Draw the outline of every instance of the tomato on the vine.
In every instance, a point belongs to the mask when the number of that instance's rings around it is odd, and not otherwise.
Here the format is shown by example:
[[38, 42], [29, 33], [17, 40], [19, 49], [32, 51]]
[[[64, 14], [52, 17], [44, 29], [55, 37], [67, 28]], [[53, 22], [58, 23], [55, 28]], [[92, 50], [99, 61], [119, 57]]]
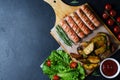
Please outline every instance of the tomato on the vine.
[[117, 22], [119, 22], [120, 24], [120, 16], [118, 17], [117, 18]]
[[105, 19], [107, 19], [109, 17], [108, 14], [104, 13], [103, 13], [102, 17]]
[[108, 25], [112, 26], [114, 23], [115, 22], [111, 19], [110, 19], [107, 21]]
[[105, 6], [106, 11], [107, 10], [110, 10], [112, 8], [111, 4], [107, 3]]
[[116, 34], [120, 32], [120, 27], [119, 26], [115, 26], [114, 29], [114, 31]]
[[116, 11], [114, 10], [110, 10], [110, 15], [114, 17], [115, 15], [116, 17]]

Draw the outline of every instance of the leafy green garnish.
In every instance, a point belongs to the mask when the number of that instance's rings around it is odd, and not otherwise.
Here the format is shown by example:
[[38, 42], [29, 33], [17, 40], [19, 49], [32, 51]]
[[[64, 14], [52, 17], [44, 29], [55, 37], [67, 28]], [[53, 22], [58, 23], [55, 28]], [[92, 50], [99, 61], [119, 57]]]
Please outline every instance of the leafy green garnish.
[[92, 74], [92, 76], [100, 76], [100, 74], [96, 72], [98, 71], [95, 70]]
[[69, 46], [72, 46], [72, 42], [73, 44], [72, 39], [71, 41], [65, 32], [61, 27], [62, 26], [57, 25], [56, 28], [57, 31], [56, 31], [61, 39], [62, 39], [65, 44]]
[[[85, 73], [84, 69], [79, 62], [78, 65], [75, 69], [74, 67], [74, 69], [70, 67], [70, 62], [72, 61], [70, 57], [67, 53], [62, 50], [55, 50], [51, 52], [51, 54], [46, 60], [43, 64], [42, 67], [43, 73], [48, 75], [51, 80], [52, 80], [54, 75], [58, 75], [60, 78], [60, 80], [81, 80], [85, 79]], [[51, 61], [51, 66], [47, 66], [46, 61], [49, 60]]]
[[76, 4], [80, 2], [77, 0], [72, 0], [71, 2], [72, 4]]

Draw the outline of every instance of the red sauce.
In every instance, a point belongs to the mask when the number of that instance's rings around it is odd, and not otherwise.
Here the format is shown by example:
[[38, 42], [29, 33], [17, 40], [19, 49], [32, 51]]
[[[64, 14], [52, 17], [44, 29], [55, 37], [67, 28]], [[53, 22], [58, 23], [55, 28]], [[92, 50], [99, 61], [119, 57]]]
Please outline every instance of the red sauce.
[[105, 60], [107, 61], [103, 62], [102, 69], [103, 73], [107, 76], [112, 76], [117, 72], [118, 68], [117, 64], [113, 61], [111, 60]]

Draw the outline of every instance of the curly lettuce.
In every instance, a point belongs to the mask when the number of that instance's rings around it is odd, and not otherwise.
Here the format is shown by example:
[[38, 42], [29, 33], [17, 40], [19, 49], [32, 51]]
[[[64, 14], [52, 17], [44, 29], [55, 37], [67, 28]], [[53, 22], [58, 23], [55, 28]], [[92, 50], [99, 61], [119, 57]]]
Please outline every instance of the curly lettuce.
[[[84, 80], [85, 78], [85, 73], [84, 69], [79, 62], [78, 64], [77, 62], [78, 66], [77, 67], [73, 69], [71, 68], [70, 67], [70, 62], [72, 61], [70, 57], [67, 53], [62, 50], [55, 50], [51, 52], [51, 54], [46, 60], [43, 64], [42, 67], [43, 73], [48, 75], [51, 80], [52, 80], [54, 75], [58, 75], [60, 78], [60, 80]], [[46, 61], [49, 60], [51, 61], [51, 66], [47, 66]]]

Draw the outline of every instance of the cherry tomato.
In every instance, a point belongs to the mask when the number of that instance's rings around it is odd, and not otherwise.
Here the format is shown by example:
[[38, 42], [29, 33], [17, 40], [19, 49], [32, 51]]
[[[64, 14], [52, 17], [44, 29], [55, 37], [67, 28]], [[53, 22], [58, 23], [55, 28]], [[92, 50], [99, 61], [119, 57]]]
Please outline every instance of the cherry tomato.
[[115, 22], [111, 19], [109, 19], [107, 23], [108, 23], [108, 25], [112, 26], [114, 23]]
[[77, 63], [75, 62], [71, 62], [70, 65], [71, 68], [76, 68], [77, 67]]
[[49, 60], [47, 60], [46, 65], [50, 67], [51, 65], [51, 61]]
[[105, 19], [107, 19], [109, 16], [105, 13], [103, 13], [102, 17]]
[[119, 26], [115, 26], [114, 29], [114, 30], [115, 33], [119, 33], [120, 31], [120, 27]]
[[110, 10], [112, 8], [111, 4], [107, 3], [105, 6], [106, 11], [107, 10]]
[[102, 19], [107, 19], [109, 16], [105, 13], [103, 13], [102, 17], [104, 18]]
[[110, 10], [110, 15], [114, 17], [115, 15], [116, 17], [116, 11], [114, 10]]
[[120, 24], [120, 17], [117, 17], [117, 22], [119, 22]]
[[119, 41], [120, 39], [120, 35], [119, 33], [117, 37], [118, 39]]
[[53, 80], [60, 80], [60, 79], [58, 75], [54, 75], [53, 78]]

